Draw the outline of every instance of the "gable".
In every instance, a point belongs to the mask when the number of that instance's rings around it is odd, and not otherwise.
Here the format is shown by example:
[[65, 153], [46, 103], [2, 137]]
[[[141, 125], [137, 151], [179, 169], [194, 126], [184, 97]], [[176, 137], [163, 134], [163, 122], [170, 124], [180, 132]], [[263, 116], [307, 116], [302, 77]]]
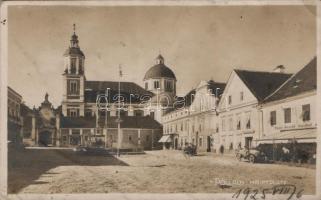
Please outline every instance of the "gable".
[[[229, 78], [226, 86], [218, 106], [220, 110], [223, 110], [231, 106], [235, 106], [243, 104], [253, 102], [257, 102], [258, 100], [257, 99], [249, 89], [247, 86], [233, 70]], [[230, 95], [232, 99], [232, 103], [230, 106], [228, 103], [228, 99]], [[241, 91], [243, 94], [243, 99], [241, 102]]]

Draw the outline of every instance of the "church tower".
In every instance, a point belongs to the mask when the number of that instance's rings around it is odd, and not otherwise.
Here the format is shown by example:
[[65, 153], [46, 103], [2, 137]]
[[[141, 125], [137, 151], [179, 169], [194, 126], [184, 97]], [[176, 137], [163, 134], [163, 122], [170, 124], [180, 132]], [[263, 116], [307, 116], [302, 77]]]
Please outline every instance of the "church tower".
[[63, 93], [62, 112], [64, 116], [75, 117], [84, 116], [84, 94], [85, 72], [85, 67], [84, 65], [85, 57], [79, 46], [79, 42], [78, 37], [76, 34], [76, 26], [74, 23], [73, 28], [73, 33], [70, 40], [70, 44], [68, 48], [64, 54], [64, 62], [63, 85]]

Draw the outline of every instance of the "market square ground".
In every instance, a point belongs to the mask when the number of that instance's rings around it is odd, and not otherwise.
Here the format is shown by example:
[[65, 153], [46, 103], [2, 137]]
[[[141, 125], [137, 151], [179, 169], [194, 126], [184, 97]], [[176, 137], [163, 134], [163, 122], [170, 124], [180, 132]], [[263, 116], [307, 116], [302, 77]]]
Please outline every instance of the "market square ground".
[[[123, 155], [119, 158], [112, 156], [89, 156], [77, 155], [70, 149], [26, 149], [21, 152], [9, 152], [8, 193], [109, 193], [113, 192], [140, 193], [233, 193], [242, 188], [247, 187], [260, 189], [265, 188], [269, 188], [277, 184], [290, 184], [295, 185], [298, 189], [304, 189], [304, 194], [311, 194], [315, 193], [315, 171], [314, 167], [300, 167], [276, 164], [252, 164], [245, 162], [239, 162], [231, 155], [221, 155], [205, 153], [201, 155], [189, 158], [184, 156], [181, 151], [149, 151], [142, 155]], [[222, 185], [228, 185], [223, 190]]]

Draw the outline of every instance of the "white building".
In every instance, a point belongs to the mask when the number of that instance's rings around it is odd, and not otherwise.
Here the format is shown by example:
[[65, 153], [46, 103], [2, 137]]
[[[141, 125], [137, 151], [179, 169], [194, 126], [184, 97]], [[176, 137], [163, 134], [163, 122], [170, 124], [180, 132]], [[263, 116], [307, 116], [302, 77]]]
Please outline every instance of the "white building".
[[212, 145], [212, 136], [216, 130], [213, 121], [216, 121], [217, 115], [216, 109], [218, 98], [224, 90], [226, 84], [215, 82], [211, 80], [209, 81], [201, 81], [199, 85], [188, 93], [185, 97], [178, 98], [174, 109], [163, 116], [162, 120], [164, 133], [165, 135], [163, 140], [165, 147], [177, 149], [182, 148], [188, 143], [192, 143], [198, 147], [198, 151], [211, 151]]
[[214, 147], [217, 152], [220, 151], [232, 150], [239, 147], [251, 147], [253, 139], [259, 138], [261, 133], [260, 131], [262, 126], [261, 119], [262, 115], [258, 107], [259, 103], [262, 101], [273, 92], [288, 79], [292, 75], [281, 72], [263, 72], [257, 71], [233, 70], [229, 78], [218, 106], [219, 115], [219, 119], [216, 123], [217, 125], [216, 129], [218, 130], [214, 137]]
[[283, 143], [287, 143], [293, 140], [297, 141], [299, 143], [315, 143], [316, 139], [316, 128], [317, 124], [316, 113], [316, 62], [316, 58], [312, 59], [305, 67], [295, 74], [289, 79], [278, 89], [264, 100], [264, 104], [261, 105], [261, 109], [263, 114], [263, 124], [262, 137], [257, 140], [260, 144]]

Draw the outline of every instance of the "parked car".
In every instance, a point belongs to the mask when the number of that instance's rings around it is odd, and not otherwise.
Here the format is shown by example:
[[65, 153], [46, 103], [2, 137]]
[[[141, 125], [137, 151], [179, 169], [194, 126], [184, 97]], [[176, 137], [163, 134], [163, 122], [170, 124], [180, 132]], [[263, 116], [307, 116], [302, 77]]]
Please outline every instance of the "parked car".
[[73, 151], [78, 154], [83, 155], [109, 155], [109, 151], [107, 149], [100, 147], [88, 147], [82, 146], [78, 146], [74, 148], [73, 147]]
[[264, 152], [263, 152], [258, 149], [252, 148], [254, 149], [247, 149], [246, 148], [242, 149], [236, 150], [236, 158], [240, 161], [242, 161], [242, 159], [248, 160], [251, 163], [266, 161], [267, 161], [267, 157]]
[[191, 144], [189, 144], [185, 146], [183, 150], [184, 155], [193, 156], [195, 156], [197, 154], [197, 150], [195, 145]]

